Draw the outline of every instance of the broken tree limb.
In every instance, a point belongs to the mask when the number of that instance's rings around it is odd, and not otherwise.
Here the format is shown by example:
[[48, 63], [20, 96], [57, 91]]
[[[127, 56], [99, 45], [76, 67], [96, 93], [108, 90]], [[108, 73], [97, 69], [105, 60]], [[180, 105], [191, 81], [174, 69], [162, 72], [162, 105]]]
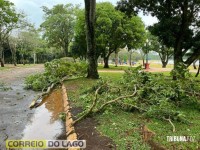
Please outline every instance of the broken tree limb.
[[175, 130], [176, 132], [175, 127], [170, 118], [170, 117], [167, 119], [163, 117], [163, 119], [167, 121], [171, 124], [173, 128], [172, 131], [175, 132]]
[[194, 91], [193, 92], [187, 91], [184, 92], [190, 95], [200, 97], [200, 94]]
[[54, 84], [50, 84], [52, 85], [48, 87], [46, 92], [44, 92], [40, 95], [38, 95], [36, 99], [32, 101], [32, 102], [29, 107], [30, 109], [38, 107], [42, 105], [43, 103], [43, 99], [48, 95], [49, 95], [54, 88], [56, 84], [52, 83]]
[[113, 103], [114, 103], [122, 99], [129, 98], [135, 96], [135, 95], [137, 92], [136, 86], [135, 85], [135, 90], [133, 94], [125, 96], [121, 96], [113, 100], [111, 100], [103, 104], [95, 113], [97, 113], [103, 110], [104, 108], [105, 107], [110, 104]]
[[147, 110], [132, 104], [124, 103], [120, 102], [122, 103], [118, 102], [120, 105], [124, 105], [135, 109], [141, 112], [147, 112]]
[[71, 124], [74, 125], [78, 122], [85, 118], [89, 115], [93, 113], [93, 114], [97, 113], [101, 111], [108, 105], [112, 103], [114, 103], [120, 100], [125, 98], [129, 98], [135, 96], [136, 92], [137, 93], [136, 87], [135, 85], [135, 90], [133, 94], [125, 96], [121, 96], [113, 100], [111, 100], [103, 104], [97, 111], [93, 111], [94, 107], [95, 108], [97, 101], [98, 97], [98, 93], [101, 88], [107, 84], [105, 84], [101, 86], [95, 91], [95, 97], [93, 101], [93, 103], [89, 110], [76, 120]]
[[91, 114], [93, 110], [96, 105], [98, 97], [99, 90], [104, 86], [105, 86], [105, 84], [101, 86], [95, 91], [95, 99], [94, 97], [93, 103], [89, 110], [84, 114], [73, 122], [72, 125], [74, 125], [78, 122], [86, 117], [90, 114]]
[[40, 106], [43, 104], [43, 99], [50, 94], [55, 87], [59, 84], [62, 84], [67, 78], [68, 80], [68, 76], [64, 76], [66, 77], [63, 77], [60, 81], [52, 83], [47, 89], [46, 92], [43, 92], [45, 88], [42, 90], [42, 94], [38, 95], [35, 100], [33, 100], [29, 107], [30, 109], [39, 107]]

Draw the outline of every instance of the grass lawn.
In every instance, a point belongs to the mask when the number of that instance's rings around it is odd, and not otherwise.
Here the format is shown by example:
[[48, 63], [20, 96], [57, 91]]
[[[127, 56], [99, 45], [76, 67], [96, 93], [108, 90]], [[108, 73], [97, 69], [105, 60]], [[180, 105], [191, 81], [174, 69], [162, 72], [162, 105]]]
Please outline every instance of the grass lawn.
[[101, 70], [105, 70], [116, 71], [125, 70], [129, 68], [131, 66], [120, 66], [120, 65], [116, 67], [114, 66], [116, 65], [109, 65], [109, 68], [104, 68], [103, 65], [99, 64], [98, 67], [99, 72]]
[[[117, 146], [117, 149], [122, 150], [130, 149], [141, 150], [147, 150], [151, 148], [147, 143], [143, 142], [142, 137], [140, 130], [141, 125], [144, 124], [151, 130], [155, 132], [155, 136], [152, 138], [153, 142], [163, 146], [168, 149], [190, 149], [192, 150], [199, 149], [200, 139], [200, 118], [199, 111], [188, 108], [180, 108], [180, 111], [184, 112], [191, 123], [191, 124], [180, 123], [178, 122], [173, 122], [177, 132], [172, 132], [172, 125], [167, 121], [162, 121], [155, 119], [149, 119], [142, 115], [136, 112], [126, 112], [116, 107], [111, 107], [113, 108], [107, 110], [100, 115], [95, 116], [99, 123], [97, 129], [101, 134], [106, 136], [110, 138], [114, 141]], [[91, 102], [81, 100], [81, 96], [85, 90], [89, 88], [97, 82], [97, 80], [93, 80], [84, 78], [79, 78], [71, 80], [65, 82], [66, 87], [68, 87], [68, 94], [69, 98], [73, 103], [73, 107], [81, 107], [85, 108]], [[167, 142], [167, 136], [191, 136], [195, 137], [195, 142]], [[100, 72], [100, 77], [105, 78], [110, 78], [111, 80], [118, 81], [122, 77], [123, 73], [115, 72]], [[169, 72], [163, 73], [167, 76], [169, 76]], [[101, 70], [103, 66], [99, 66], [99, 70]], [[111, 70], [117, 70], [113, 67], [111, 67]], [[123, 70], [125, 67], [120, 68]]]
[[10, 69], [12, 67], [8, 67], [6, 66], [4, 67], [0, 67], [0, 71]]
[[5, 67], [0, 67], [0, 71], [11, 69], [18, 68], [30, 68], [35, 66], [38, 64], [27, 64], [25, 65], [21, 64], [17, 64], [17, 66], [15, 66], [11, 64], [5, 64]]

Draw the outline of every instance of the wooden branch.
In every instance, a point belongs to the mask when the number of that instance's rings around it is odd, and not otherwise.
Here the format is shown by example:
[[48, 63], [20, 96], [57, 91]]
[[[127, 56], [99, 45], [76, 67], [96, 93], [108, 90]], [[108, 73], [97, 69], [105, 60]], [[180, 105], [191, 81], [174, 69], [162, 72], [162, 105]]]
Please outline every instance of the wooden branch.
[[61, 84], [70, 77], [66, 76], [64, 77], [60, 80], [60, 82]]
[[123, 104], [131, 107], [143, 112], [147, 112], [147, 110], [139, 107], [138, 106], [126, 103], [119, 103], [123, 105]]
[[38, 97], [34, 100], [32, 102], [29, 107], [30, 109], [38, 107], [42, 105], [43, 103], [43, 99], [50, 94], [57, 84], [62, 84], [68, 77], [69, 76], [64, 76], [66, 77], [63, 77], [60, 81], [53, 83], [47, 88], [46, 92], [43, 92], [45, 88], [42, 90], [42, 94], [37, 96]]
[[44, 97], [45, 97], [51, 93], [51, 92], [54, 88], [56, 84], [54, 83], [52, 84], [50, 84], [52, 85], [48, 87], [46, 92], [44, 92], [40, 95], [38, 95], [36, 99], [32, 101], [32, 102], [29, 107], [30, 109], [38, 107], [42, 105], [43, 103], [43, 101]]
[[169, 121], [169, 122], [172, 126], [173, 127], [172, 131], [175, 132], [175, 130], [176, 132], [175, 127], [170, 118], [169, 116], [169, 119], [166, 119], [164, 116], [163, 118], [164, 120]]
[[200, 97], [200, 94], [194, 91], [195, 92], [185, 91], [187, 94], [191, 95], [195, 96], [193, 95]]
[[135, 85], [135, 90], [133, 94], [125, 96], [122, 96], [117, 98], [113, 100], [111, 100], [102, 105], [98, 110], [93, 112], [93, 110], [96, 105], [98, 97], [98, 93], [100, 89], [106, 85], [108, 84], [105, 84], [101, 86], [95, 91], [95, 97], [93, 101], [93, 103], [89, 110], [80, 117], [74, 121], [71, 125], [74, 125], [78, 122], [85, 118], [92, 113], [96, 113], [100, 112], [103, 108], [110, 104], [118, 101], [122, 99], [131, 97], [135, 96], [136, 92], [137, 93], [136, 87]]
[[104, 108], [105, 107], [110, 104], [118, 101], [122, 99], [129, 98], [135, 96], [136, 92], [137, 93], [136, 87], [135, 85], [135, 90], [133, 94], [125, 96], [121, 96], [113, 100], [111, 100], [103, 104], [95, 113], [97, 113], [103, 110]]
[[105, 86], [105, 84], [101, 86], [95, 91], [95, 99], [94, 97], [93, 103], [89, 110], [84, 114], [73, 122], [72, 125], [74, 125], [78, 122], [86, 117], [90, 114], [91, 114], [93, 110], [96, 105], [98, 97], [99, 90], [104, 86]]

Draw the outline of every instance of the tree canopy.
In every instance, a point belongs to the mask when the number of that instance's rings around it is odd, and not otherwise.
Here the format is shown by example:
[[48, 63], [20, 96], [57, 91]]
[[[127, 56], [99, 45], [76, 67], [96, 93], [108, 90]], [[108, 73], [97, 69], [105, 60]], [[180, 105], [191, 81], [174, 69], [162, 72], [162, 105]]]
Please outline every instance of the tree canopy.
[[[196, 0], [168, 0], [164, 1], [160, 0], [145, 0], [141, 1], [137, 0], [120, 0], [118, 4], [117, 8], [124, 12], [125, 12], [129, 15], [134, 14], [141, 10], [145, 13], [148, 13], [158, 18], [158, 23], [154, 24], [150, 29], [151, 33], [159, 37], [167, 47], [174, 47], [174, 70], [180, 63], [184, 63], [188, 67], [200, 54], [200, 34], [199, 30], [200, 22], [199, 16], [200, 6], [200, 1]], [[193, 52], [186, 60], [184, 58], [185, 54], [189, 52], [192, 48]]]
[[[117, 51], [118, 48], [122, 48], [126, 46], [126, 45], [131, 49], [142, 47], [140, 46], [144, 44], [146, 38], [144, 25], [140, 18], [136, 16], [130, 17], [132, 18], [127, 18], [123, 13], [115, 9], [113, 5], [111, 3], [107, 2], [102, 2], [104, 3], [97, 3], [96, 10], [96, 18], [95, 16], [96, 23], [95, 38], [97, 43], [96, 44], [96, 51], [97, 58], [100, 56], [104, 58], [105, 67], [107, 68], [108, 66], [108, 61], [109, 57], [112, 53]], [[77, 52], [81, 55], [82, 55], [81, 50], [85, 51], [85, 38], [84, 33], [85, 35], [84, 15], [82, 15], [84, 11], [85, 10], [83, 10], [78, 13], [76, 25], [75, 30], [75, 39], [73, 49], [74, 53], [75, 52], [77, 48]]]
[[14, 4], [6, 0], [0, 0], [0, 62], [2, 67], [4, 67], [3, 52], [3, 44], [7, 39], [9, 35], [9, 34], [13, 29], [17, 23], [18, 22], [19, 14], [16, 13], [14, 6]]
[[48, 7], [43, 6], [43, 10], [45, 14], [44, 19], [45, 17], [45, 21], [41, 24], [41, 28], [43, 29], [44, 35], [43, 35], [45, 39], [49, 44], [50, 46], [54, 46], [63, 50], [65, 56], [67, 56], [69, 51], [68, 52], [69, 43], [70, 43], [72, 39], [74, 34], [75, 16], [75, 11], [77, 7], [75, 7], [71, 4], [65, 4], [67, 5], [59, 4], [57, 5], [55, 5], [52, 9], [46, 8]]

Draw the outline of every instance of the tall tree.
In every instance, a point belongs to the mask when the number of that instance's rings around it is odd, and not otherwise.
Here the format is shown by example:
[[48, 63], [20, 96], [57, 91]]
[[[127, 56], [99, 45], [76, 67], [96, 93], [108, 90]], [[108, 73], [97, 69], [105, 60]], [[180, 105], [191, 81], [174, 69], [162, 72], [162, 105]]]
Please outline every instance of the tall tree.
[[146, 35], [144, 23], [140, 20], [142, 19], [136, 16], [131, 16], [129, 17], [124, 17], [123, 22], [123, 32], [122, 39], [124, 42], [127, 48], [127, 49], [130, 53], [129, 61], [130, 67], [132, 64], [132, 56], [133, 50], [135, 50], [139, 48], [142, 48], [144, 44], [146, 39]]
[[136, 49], [140, 47], [144, 43], [145, 37], [145, 30], [144, 25], [140, 18], [136, 16], [131, 16], [133, 17], [128, 18], [122, 13], [121, 13], [117, 10], [116, 10], [112, 4], [108, 2], [103, 2], [105, 3], [99, 3], [97, 6], [97, 18], [96, 16], [97, 24], [97, 34], [96, 38], [98, 42], [97, 47], [101, 50], [99, 50], [104, 59], [104, 68], [108, 68], [108, 62], [109, 58], [112, 53], [117, 51], [118, 48], [122, 48], [126, 46], [126, 44], [130, 51], [130, 49]]
[[14, 4], [6, 0], [0, 0], [0, 59], [1, 67], [4, 67], [3, 52], [3, 45], [7, 40], [10, 32], [14, 29], [16, 24], [17, 24], [18, 20], [19, 14], [17, 14], [14, 8]]
[[87, 77], [90, 78], [96, 79], [99, 78], [98, 72], [97, 69], [97, 61], [96, 50], [95, 33], [95, 20], [96, 4], [96, 0], [85, 0], [85, 13], [86, 29], [87, 47], [87, 53], [89, 66], [88, 64], [88, 73]]
[[82, 60], [87, 58], [87, 49], [86, 38], [86, 34], [85, 17], [85, 10], [83, 9], [79, 9], [76, 13], [76, 23], [74, 28], [75, 32], [74, 39], [72, 43], [71, 48], [70, 50], [72, 55], [74, 58], [78, 58], [78, 57]]
[[44, 16], [45, 20], [41, 25], [41, 27], [44, 33], [44, 39], [46, 39], [50, 46], [54, 46], [63, 50], [65, 56], [67, 56], [69, 52], [68, 50], [69, 46], [69, 44], [71, 41], [74, 35], [75, 16], [75, 12], [77, 8], [70, 4], [62, 5], [64, 4], [57, 4], [59, 5], [55, 5], [52, 9], [46, 8], [48, 7], [43, 6], [43, 10], [45, 14]]
[[148, 44], [147, 44], [143, 47], [143, 51], [146, 55], [149, 51], [154, 51], [158, 53], [162, 64], [162, 68], [166, 68], [167, 65], [170, 58], [172, 57], [173, 53], [173, 48], [169, 48], [165, 45], [164, 45], [162, 41], [159, 41], [158, 37], [153, 35], [148, 31], [147, 34], [147, 38], [149, 41], [150, 45]]
[[[144, 41], [143, 39], [145, 38], [144, 33], [145, 35], [144, 25], [139, 17], [135, 17], [127, 18], [124, 14], [119, 11], [117, 11], [111, 3], [107, 2], [102, 2], [104, 3], [99, 3], [97, 4], [96, 13], [96, 18], [95, 16], [96, 23], [95, 38], [97, 43], [96, 46], [96, 55], [97, 59], [100, 55], [104, 60], [104, 68], [108, 68], [109, 67], [108, 62], [110, 56], [113, 52], [117, 52], [117, 49], [122, 48], [128, 45], [132, 48], [138, 48], [139, 45]], [[85, 39], [84, 36], [84, 32], [85, 28], [84, 23], [83, 25], [84, 20], [81, 14], [81, 12], [77, 17], [76, 29], [75, 36], [74, 48], [74, 52], [83, 55], [79, 52], [84, 52], [85, 47], [84, 44]]]
[[[127, 14], [136, 13], [141, 10], [145, 13], [149, 13], [153, 16], [157, 17], [158, 23], [152, 26], [151, 32], [159, 37], [167, 47], [174, 47], [174, 70], [178, 70], [179, 64], [183, 63], [187, 67], [192, 64], [192, 62], [198, 58], [200, 54], [200, 33], [199, 29], [200, 23], [199, 15], [200, 9], [200, 0], [164, 0], [166, 1], [160, 0], [145, 0], [141, 1], [137, 0], [122, 0], [118, 2], [118, 9], [127, 13]], [[192, 48], [194, 52], [185, 60], [183, 59], [186, 53], [191, 50]], [[174, 75], [174, 79], [176, 78]]]
[[17, 52], [17, 40], [18, 42], [17, 38], [13, 37], [9, 37], [7, 42], [9, 46], [12, 56], [12, 64], [13, 62], [14, 66], [17, 66], [16, 54]]
[[104, 3], [99, 3], [97, 4], [96, 19], [96, 37], [98, 54], [102, 56], [104, 60], [104, 68], [108, 68], [109, 67], [108, 62], [110, 56], [113, 52], [117, 51], [117, 48], [119, 48], [123, 47], [124, 41], [123, 43], [122, 37], [121, 39], [123, 33], [122, 22], [124, 16], [123, 15], [120, 11], [117, 11], [111, 3], [107, 2], [102, 2]]

